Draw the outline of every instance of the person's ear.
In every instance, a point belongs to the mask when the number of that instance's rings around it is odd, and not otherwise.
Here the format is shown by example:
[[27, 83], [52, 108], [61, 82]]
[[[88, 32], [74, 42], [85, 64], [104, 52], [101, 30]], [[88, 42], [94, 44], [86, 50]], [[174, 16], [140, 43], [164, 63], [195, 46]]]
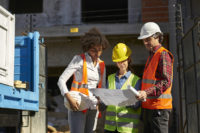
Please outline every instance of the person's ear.
[[128, 60], [128, 63], [132, 62], [131, 61], [130, 55], [127, 60]]

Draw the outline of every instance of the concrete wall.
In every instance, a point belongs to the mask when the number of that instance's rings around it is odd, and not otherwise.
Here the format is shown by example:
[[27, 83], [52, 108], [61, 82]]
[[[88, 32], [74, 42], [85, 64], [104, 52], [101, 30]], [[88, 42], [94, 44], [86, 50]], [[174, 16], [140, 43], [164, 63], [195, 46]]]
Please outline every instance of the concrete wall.
[[[92, 24], [83, 24], [81, 21], [81, 0], [57, 0], [55, 1], [43, 0], [43, 12], [41, 13], [29, 14], [16, 14], [16, 35], [21, 35], [22, 32], [27, 32], [31, 30], [33, 31], [36, 30], [43, 34], [41, 35], [44, 36], [69, 36], [68, 32], [70, 27], [66, 27], [69, 26], [75, 26], [84, 27], [88, 26], [88, 27]], [[127, 24], [120, 24], [120, 26], [115, 24], [113, 26], [109, 24], [102, 24], [103, 29], [105, 29], [105, 34], [139, 34], [142, 20], [144, 20], [145, 17], [149, 18], [150, 17], [158, 17], [156, 16], [155, 15], [155, 10], [152, 15], [148, 15], [149, 10], [148, 11], [144, 11], [144, 9], [151, 9], [153, 8], [150, 6], [165, 6], [163, 10], [163, 8], [159, 8], [159, 11], [164, 12], [162, 11], [167, 12], [167, 5], [165, 1], [159, 0], [160, 2], [153, 1], [153, 5], [147, 1], [145, 0], [128, 0], [128, 16], [129, 16]], [[10, 1], [0, 0], [0, 4], [6, 8], [8, 9], [8, 2]], [[167, 30], [163, 30], [163, 32], [167, 32]], [[88, 30], [84, 30], [83, 32], [87, 31]], [[142, 15], [146, 15], [147, 16], [142, 16]], [[149, 19], [147, 20], [151, 20], [153, 19]], [[163, 21], [159, 21], [157, 22], [161, 22]]]
[[[30, 26], [32, 26], [32, 30], [41, 30], [42, 27], [62, 26], [65, 25], [77, 25], [82, 24], [81, 19], [81, 0], [59, 0], [55, 1], [43, 0], [43, 11], [42, 13], [32, 14], [16, 14], [16, 32], [20, 31], [21, 32], [25, 32], [30, 30]], [[141, 1], [139, 0], [128, 0], [128, 4], [129, 12], [128, 10], [129, 20], [129, 24], [138, 23], [142, 22], [141, 21]], [[30, 22], [32, 18], [32, 25], [30, 25]]]
[[[58, 25], [75, 24], [79, 24], [80, 22], [80, 9], [81, 11], [80, 4], [80, 0], [57, 0], [55, 1], [43, 0], [43, 12], [41, 13], [33, 14], [35, 15], [34, 18], [35, 22], [34, 23], [36, 27], [48, 27]], [[17, 23], [17, 28], [23, 28], [23, 25], [27, 23], [23, 20], [28, 20], [29, 18], [29, 14], [28, 16], [25, 14], [18, 14], [16, 15]], [[74, 8], [75, 7], [77, 8]]]
[[8, 0], [0, 0], [0, 5], [5, 8], [8, 9]]
[[[47, 27], [64, 25], [75, 24], [80, 24], [80, 10], [81, 12], [80, 4], [80, 0], [57, 0], [55, 1], [43, 0], [43, 11], [42, 13], [30, 14], [16, 14], [16, 31], [21, 31], [25, 32], [30, 30], [30, 26], [32, 26], [32, 30], [38, 30], [38, 27]], [[30, 22], [32, 18], [32, 25], [30, 25]]]
[[[72, 37], [70, 38], [65, 37], [61, 38], [58, 38], [56, 41], [55, 37], [53, 40], [51, 39], [50, 38], [45, 41], [47, 43], [48, 51], [48, 67], [63, 67], [67, 66], [75, 54], [79, 54], [83, 51], [82, 50], [80, 43], [80, 38], [78, 37]], [[114, 65], [111, 58], [112, 56], [112, 49], [117, 43], [121, 42], [125, 43], [131, 48], [132, 52], [132, 56], [133, 64], [142, 65], [145, 63], [148, 55], [148, 53], [142, 43], [136, 39], [136, 37], [129, 35], [125, 36], [109, 36], [107, 37], [109, 41], [111, 46], [103, 52], [103, 54], [101, 58], [105, 61], [106, 65]]]
[[[16, 14], [16, 28], [19, 29], [24, 29], [24, 32], [30, 23], [30, 17], [32, 14], [33, 21], [34, 19], [33, 24], [35, 28], [40, 27], [48, 27], [62, 25], [77, 24], [81, 24], [81, 0], [57, 0], [55, 1], [43, 0], [43, 11], [42, 13], [28, 14]], [[129, 23], [135, 23], [140, 22], [141, 10], [141, 1], [139, 0], [128, 0], [129, 16]], [[1, 5], [7, 9], [8, 9], [8, 5], [9, 1], [7, 0], [0, 0], [0, 5]]]
[[132, 23], [140, 23], [141, 21], [141, 9], [142, 5], [141, 4], [141, 0], [128, 0], [128, 9], [129, 7], [128, 14], [129, 17], [128, 18], [129, 21], [127, 22]]

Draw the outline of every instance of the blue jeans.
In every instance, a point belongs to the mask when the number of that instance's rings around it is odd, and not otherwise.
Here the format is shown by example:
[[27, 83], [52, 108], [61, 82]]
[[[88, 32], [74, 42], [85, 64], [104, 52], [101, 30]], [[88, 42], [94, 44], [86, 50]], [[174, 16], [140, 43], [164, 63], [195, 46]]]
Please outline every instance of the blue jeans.
[[97, 111], [95, 110], [90, 110], [88, 109], [86, 113], [84, 113], [80, 111], [68, 111], [68, 118], [70, 130], [70, 133], [93, 133], [94, 124], [95, 120], [95, 118]]

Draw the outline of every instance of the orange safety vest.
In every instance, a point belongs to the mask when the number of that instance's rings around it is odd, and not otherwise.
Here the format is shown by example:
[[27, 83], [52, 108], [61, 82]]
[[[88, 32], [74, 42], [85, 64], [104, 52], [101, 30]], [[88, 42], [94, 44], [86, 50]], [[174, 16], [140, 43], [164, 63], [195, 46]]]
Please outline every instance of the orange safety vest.
[[[156, 73], [158, 65], [159, 62], [158, 62], [162, 52], [165, 51], [169, 53], [171, 55], [172, 59], [172, 66], [174, 61], [173, 56], [168, 50], [162, 47], [160, 47], [155, 53], [152, 58], [150, 62], [148, 61], [147, 62], [145, 66], [145, 69], [143, 75], [141, 87], [141, 90], [145, 90], [151, 87], [155, 86], [156, 82], [160, 81], [158, 80], [160, 79], [156, 78]], [[148, 109], [172, 109], [172, 97], [171, 93], [172, 83], [171, 86], [168, 88], [167, 88], [165, 92], [164, 92], [159, 96], [148, 96], [145, 102], [142, 102], [142, 107]], [[149, 60], [149, 58], [147, 59]]]
[[[71, 90], [74, 91], [78, 91], [88, 96], [89, 96], [88, 86], [87, 81], [88, 83], [87, 74], [87, 67], [86, 58], [84, 54], [79, 55], [82, 57], [83, 61], [83, 69], [82, 80], [81, 82], [77, 82], [75, 79], [75, 74], [74, 77], [71, 87]], [[99, 62], [100, 70], [100, 76], [101, 74], [100, 78], [101, 77], [99, 82], [98, 84], [98, 88], [101, 88], [102, 86], [103, 77], [105, 66], [104, 61], [100, 60]], [[83, 112], [85, 112], [84, 110]]]

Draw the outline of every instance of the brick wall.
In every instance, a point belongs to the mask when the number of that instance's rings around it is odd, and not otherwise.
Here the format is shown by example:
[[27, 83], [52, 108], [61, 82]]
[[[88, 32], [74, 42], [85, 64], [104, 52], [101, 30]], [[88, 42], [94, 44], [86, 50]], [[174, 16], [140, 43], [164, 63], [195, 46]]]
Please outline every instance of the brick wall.
[[151, 21], [158, 22], [168, 22], [168, 0], [142, 0], [142, 22], [147, 22]]

